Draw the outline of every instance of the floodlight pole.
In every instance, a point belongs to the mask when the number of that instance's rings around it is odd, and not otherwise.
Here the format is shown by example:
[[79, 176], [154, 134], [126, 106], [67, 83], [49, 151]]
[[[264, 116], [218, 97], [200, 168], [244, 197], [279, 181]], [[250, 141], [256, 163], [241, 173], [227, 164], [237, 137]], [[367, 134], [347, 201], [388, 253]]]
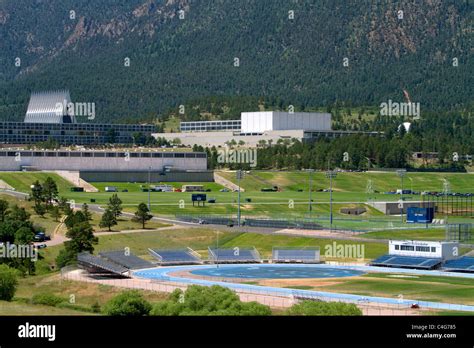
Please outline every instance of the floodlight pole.
[[330, 179], [330, 228], [332, 232], [333, 218], [333, 213], [332, 196], [332, 184], [333, 178], [336, 178], [337, 174], [337, 172], [329, 170], [326, 173], [326, 177]]
[[403, 200], [403, 179], [406, 173], [406, 170], [404, 169], [400, 169], [402, 170], [397, 170], [397, 173], [401, 179], [401, 222], [403, 225], [403, 214], [404, 216], [403, 209], [403, 205], [404, 207]]
[[151, 165], [148, 169], [148, 210], [151, 211], [151, 201], [150, 192], [151, 176]]
[[445, 207], [445, 225], [447, 225], [448, 221], [448, 208], [447, 210], [448, 202], [448, 192], [449, 188], [447, 179], [445, 177], [444, 180], [444, 188], [443, 188], [446, 204], [444, 205]]
[[238, 211], [237, 215], [238, 225], [240, 228], [241, 224], [241, 215], [240, 204], [241, 197], [240, 193], [241, 193], [240, 185], [240, 181], [242, 177], [243, 174], [241, 170], [238, 170], [237, 172], [238, 190]]
[[308, 169], [309, 175], [309, 201], [308, 203], [309, 215], [310, 220], [312, 216], [312, 175], [314, 171], [313, 169]]

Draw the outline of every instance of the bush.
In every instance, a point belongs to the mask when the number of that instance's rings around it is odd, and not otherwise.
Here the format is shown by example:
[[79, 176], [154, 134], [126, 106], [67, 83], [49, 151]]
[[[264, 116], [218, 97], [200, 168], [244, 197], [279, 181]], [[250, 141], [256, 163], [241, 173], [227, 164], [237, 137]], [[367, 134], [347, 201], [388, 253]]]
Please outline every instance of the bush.
[[101, 308], [99, 303], [98, 302], [94, 302], [91, 307], [92, 312], [95, 313], [99, 313], [101, 312]]
[[9, 301], [13, 299], [18, 283], [17, 277], [18, 275], [18, 271], [3, 264], [0, 264], [0, 300]]
[[56, 306], [61, 303], [65, 301], [65, 299], [50, 293], [43, 293], [41, 294], [37, 294], [32, 297], [32, 301], [30, 301], [34, 304], [37, 304], [49, 306]]
[[194, 285], [188, 288], [184, 294], [180, 289], [176, 290], [170, 295], [169, 300], [158, 303], [154, 306], [150, 314], [152, 315], [167, 316], [187, 315], [212, 316], [216, 315], [227, 316], [262, 316], [271, 315], [271, 311], [269, 307], [255, 302], [245, 303], [241, 302], [237, 294], [231, 290], [227, 288], [219, 286], [206, 287]]
[[144, 299], [141, 294], [137, 291], [126, 291], [116, 296], [106, 303], [102, 311], [105, 315], [118, 316], [139, 316], [148, 315], [151, 309], [151, 304]]
[[294, 305], [286, 311], [287, 316], [288, 315], [319, 316], [358, 316], [362, 315], [362, 311], [354, 304], [335, 302], [306, 301], [302, 301], [302, 302]]
[[62, 268], [69, 265], [74, 264], [76, 261], [77, 255], [78, 254], [69, 249], [61, 249], [59, 252], [58, 256], [56, 258], [56, 264], [58, 268]]

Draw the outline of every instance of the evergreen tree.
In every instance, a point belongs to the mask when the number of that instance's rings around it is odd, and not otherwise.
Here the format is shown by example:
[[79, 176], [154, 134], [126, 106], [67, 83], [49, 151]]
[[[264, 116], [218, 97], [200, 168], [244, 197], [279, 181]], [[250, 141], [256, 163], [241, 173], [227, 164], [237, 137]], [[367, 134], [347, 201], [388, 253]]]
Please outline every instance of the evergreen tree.
[[149, 209], [145, 203], [140, 203], [138, 206], [138, 210], [136, 211], [134, 216], [132, 219], [132, 221], [143, 224], [142, 225], [143, 230], [145, 227], [145, 223], [151, 219], [154, 216], [149, 213]]
[[108, 208], [114, 215], [116, 219], [121, 215], [122, 215], [122, 201], [118, 196], [117, 194], [113, 194], [109, 199]]
[[99, 226], [102, 227], [100, 228], [107, 227], [109, 231], [111, 231], [111, 227], [118, 224], [115, 216], [113, 212], [109, 209], [106, 209], [104, 213], [103, 212]]

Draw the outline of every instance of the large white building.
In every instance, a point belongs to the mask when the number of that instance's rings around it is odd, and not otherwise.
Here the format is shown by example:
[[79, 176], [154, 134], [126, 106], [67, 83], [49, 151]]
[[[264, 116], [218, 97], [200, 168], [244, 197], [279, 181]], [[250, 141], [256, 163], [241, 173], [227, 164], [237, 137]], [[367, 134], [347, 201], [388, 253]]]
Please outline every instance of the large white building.
[[331, 114], [327, 113], [301, 112], [296, 112], [292, 113], [288, 112], [267, 111], [265, 112], [243, 112], [241, 115], [241, 133], [247, 134], [252, 133], [262, 133], [267, 131], [290, 130], [317, 131], [331, 131]]
[[156, 138], [163, 138], [171, 142], [179, 140], [180, 144], [187, 146], [199, 145], [205, 147], [217, 147], [226, 146], [230, 141], [245, 147], [257, 147], [266, 144], [276, 144], [280, 141], [288, 142], [294, 139], [301, 141], [310, 141], [322, 137], [333, 138], [355, 134], [380, 135], [380, 132], [336, 131], [331, 129], [331, 114], [327, 113], [303, 112], [288, 112], [267, 111], [263, 112], [242, 112], [240, 120], [195, 121], [189, 122], [181, 122], [181, 133], [156, 133], [152, 135]]

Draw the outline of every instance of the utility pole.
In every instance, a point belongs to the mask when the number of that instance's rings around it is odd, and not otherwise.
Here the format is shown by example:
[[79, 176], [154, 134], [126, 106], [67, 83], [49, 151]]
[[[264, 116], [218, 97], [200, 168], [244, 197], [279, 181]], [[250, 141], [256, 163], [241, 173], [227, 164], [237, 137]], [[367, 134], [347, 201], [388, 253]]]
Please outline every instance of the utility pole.
[[401, 222], [403, 225], [403, 214], [404, 216], [403, 207], [404, 205], [403, 200], [403, 179], [406, 174], [406, 169], [401, 169], [396, 171], [398, 175], [401, 179], [401, 201], [400, 205], [401, 211]]
[[242, 179], [243, 175], [243, 174], [242, 170], [238, 170], [236, 174], [238, 183], [238, 211], [237, 215], [238, 225], [240, 228], [241, 224], [241, 211], [240, 207], [241, 195], [240, 180]]
[[151, 165], [148, 169], [148, 210], [151, 211], [151, 201], [150, 192], [151, 186], [150, 188], [151, 172]]
[[335, 171], [328, 170], [326, 173], [326, 177], [329, 178], [330, 182], [330, 228], [332, 232], [333, 219], [333, 215], [332, 198], [332, 184], [333, 178], [336, 178], [337, 176], [337, 172]]
[[310, 169], [306, 170], [309, 172], [309, 200], [308, 204], [309, 218], [310, 220], [312, 217], [312, 176], [314, 172], [314, 169]]

